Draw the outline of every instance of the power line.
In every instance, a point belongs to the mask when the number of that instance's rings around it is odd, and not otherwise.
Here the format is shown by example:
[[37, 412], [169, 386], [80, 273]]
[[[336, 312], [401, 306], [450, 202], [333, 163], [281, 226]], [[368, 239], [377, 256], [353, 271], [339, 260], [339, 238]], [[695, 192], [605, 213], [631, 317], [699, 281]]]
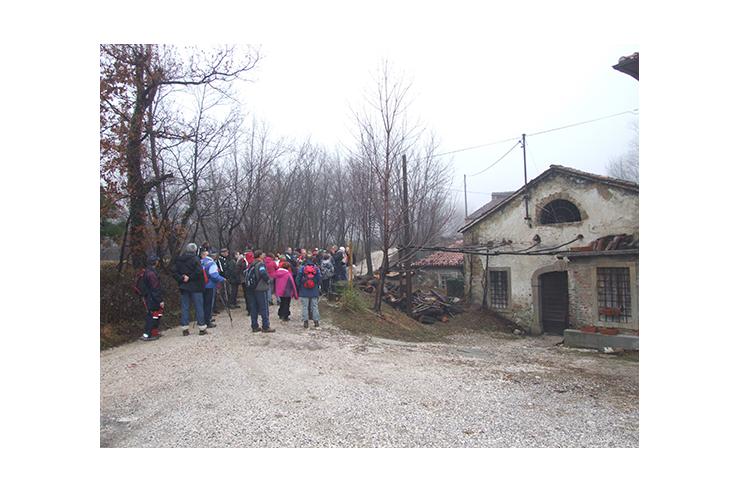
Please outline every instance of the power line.
[[564, 129], [569, 128], [576, 126], [590, 123], [627, 114], [634, 114], [638, 112], [638, 108], [626, 111], [593, 119], [576, 123], [571, 124], [551, 129], [541, 131], [529, 134], [526, 135], [529, 137], [539, 135], [550, 132]]
[[437, 157], [446, 155], [465, 151], [480, 148], [494, 145], [511, 141], [519, 139], [517, 137], [511, 137], [513, 138], [506, 139], [484, 144], [463, 148], [446, 152], [435, 154], [430, 157]]
[[[550, 132], [560, 130], [594, 122], [627, 114], [634, 114], [639, 112], [639, 108], [625, 111], [589, 120], [566, 125], [529, 134], [526, 135], [529, 137], [539, 135]], [[494, 145], [511, 141], [518, 140], [520, 137], [511, 137], [513, 138], [504, 139], [489, 143], [467, 147], [441, 153], [434, 154], [430, 157], [437, 157], [480, 148]]]
[[488, 170], [498, 163], [502, 160], [522, 142], [519, 140], [503, 155], [500, 158], [490, 165], [477, 173], [470, 175], [472, 177], [476, 176]]
[[[467, 192], [468, 194], [472, 193], [477, 194], [490, 195], [490, 192], [484, 192], [474, 191], [468, 190]], [[448, 190], [456, 192], [464, 193], [465, 191], [461, 189], [459, 189], [449, 188]]]

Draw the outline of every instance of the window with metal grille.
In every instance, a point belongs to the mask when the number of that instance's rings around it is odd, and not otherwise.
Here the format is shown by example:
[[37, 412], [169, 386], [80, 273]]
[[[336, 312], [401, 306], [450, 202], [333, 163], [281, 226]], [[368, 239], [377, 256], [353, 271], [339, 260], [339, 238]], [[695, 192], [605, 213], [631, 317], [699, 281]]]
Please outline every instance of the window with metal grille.
[[631, 298], [629, 268], [597, 268], [598, 319], [599, 321], [628, 323], [631, 319]]
[[508, 271], [489, 271], [490, 279], [490, 284], [489, 288], [491, 300], [490, 304], [491, 308], [506, 309], [508, 306]]
[[540, 212], [540, 224], [551, 224], [573, 222], [581, 221], [582, 220], [580, 212], [577, 206], [567, 200], [557, 199], [547, 204]]

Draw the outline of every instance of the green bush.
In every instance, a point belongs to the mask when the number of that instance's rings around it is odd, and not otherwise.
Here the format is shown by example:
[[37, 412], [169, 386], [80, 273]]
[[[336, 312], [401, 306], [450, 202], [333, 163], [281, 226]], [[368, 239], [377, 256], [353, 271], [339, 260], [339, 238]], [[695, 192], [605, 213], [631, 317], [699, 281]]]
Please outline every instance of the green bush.
[[354, 312], [357, 312], [368, 308], [364, 299], [359, 291], [355, 288], [345, 288], [342, 292], [340, 300], [340, 305], [343, 310]]
[[126, 221], [121, 220], [119, 221], [114, 221], [104, 218], [100, 221], [100, 238], [110, 238], [116, 241], [120, 241], [125, 231], [126, 225]]

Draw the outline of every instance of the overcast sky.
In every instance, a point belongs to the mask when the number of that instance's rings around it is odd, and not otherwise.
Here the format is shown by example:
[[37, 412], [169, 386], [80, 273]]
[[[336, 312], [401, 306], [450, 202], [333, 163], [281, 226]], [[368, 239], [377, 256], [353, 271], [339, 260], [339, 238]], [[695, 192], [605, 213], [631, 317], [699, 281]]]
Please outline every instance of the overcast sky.
[[[259, 46], [263, 57], [253, 75], [254, 82], [240, 88], [245, 109], [249, 114], [269, 123], [275, 133], [300, 140], [309, 137], [331, 149], [340, 145], [351, 145], [352, 109], [363, 105], [363, 95], [371, 88], [381, 60], [386, 59], [412, 83], [410, 117], [418, 120], [435, 133], [443, 153], [639, 108], [638, 81], [612, 68], [620, 57], [640, 50], [638, 45], [621, 39], [593, 37], [588, 43], [576, 42], [566, 35], [552, 39], [539, 28], [546, 19], [530, 19], [530, 28], [501, 23], [493, 10], [459, 10], [424, 9], [422, 22], [399, 23], [402, 11], [394, 21], [385, 23], [377, 11], [348, 25], [342, 11], [304, 21], [312, 12], [297, 12], [289, 18], [257, 23], [249, 42]], [[549, 164], [560, 164], [604, 175], [608, 162], [627, 151], [636, 134], [637, 115], [625, 115], [527, 139], [528, 176], [532, 178], [546, 169]], [[469, 212], [486, 203], [491, 191], [515, 190], [523, 185], [522, 151], [518, 148], [493, 168], [467, 181]], [[452, 195], [462, 202], [463, 174], [473, 175], [487, 167], [514, 145], [509, 142], [447, 155], [456, 169]]]

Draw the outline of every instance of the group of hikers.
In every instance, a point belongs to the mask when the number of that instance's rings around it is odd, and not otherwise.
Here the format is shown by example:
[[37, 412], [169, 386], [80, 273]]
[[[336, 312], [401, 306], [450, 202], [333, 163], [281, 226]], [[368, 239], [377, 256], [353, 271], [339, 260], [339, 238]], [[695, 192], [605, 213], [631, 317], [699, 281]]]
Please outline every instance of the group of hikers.
[[[333, 282], [347, 279], [347, 266], [350, 262], [344, 247], [331, 246], [327, 251], [316, 248], [312, 250], [287, 248], [282, 255], [248, 248], [232, 255], [228, 248], [221, 248], [218, 255], [213, 259], [211, 246], [207, 242], [199, 247], [193, 242], [184, 247], [182, 254], [175, 258], [172, 268], [172, 274], [178, 284], [181, 304], [181, 328], [183, 336], [189, 336], [190, 308], [193, 307], [199, 335], [207, 335], [209, 329], [216, 326], [214, 317], [219, 300], [227, 309], [240, 308], [237, 302], [239, 286], [242, 288], [247, 312], [251, 319], [251, 332], [276, 332], [270, 323], [269, 306], [279, 303], [278, 316], [282, 322], [291, 321], [291, 299], [301, 299], [303, 328], [308, 328], [311, 319], [318, 328], [320, 321], [318, 300], [321, 295], [333, 291]], [[140, 340], [151, 341], [160, 338], [159, 322], [165, 311], [161, 283], [155, 267], [159, 259], [155, 254], [147, 257], [147, 265], [137, 276], [135, 290], [142, 299], [146, 309], [145, 328]]]

